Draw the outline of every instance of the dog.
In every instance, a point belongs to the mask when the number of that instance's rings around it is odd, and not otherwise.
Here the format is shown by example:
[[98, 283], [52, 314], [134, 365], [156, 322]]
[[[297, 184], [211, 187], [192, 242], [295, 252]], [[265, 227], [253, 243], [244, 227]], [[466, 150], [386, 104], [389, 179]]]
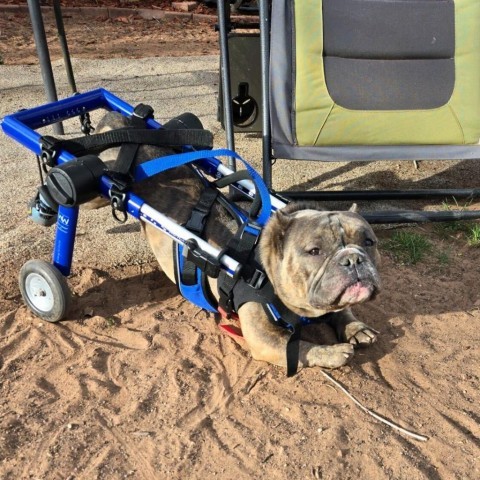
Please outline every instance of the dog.
[[[326, 322], [333, 328], [340, 343], [333, 345], [321, 345], [300, 339], [298, 366], [336, 368], [344, 365], [354, 356], [354, 347], [369, 345], [376, 341], [378, 332], [355, 318], [349, 307], [373, 299], [381, 289], [377, 267], [379, 260], [376, 237], [370, 225], [357, 213], [355, 205], [348, 211], [324, 211], [315, 203], [292, 203], [274, 213], [264, 228], [259, 241], [261, 262], [277, 296], [289, 310], [298, 315]], [[190, 168], [182, 166], [162, 173], [133, 185], [132, 190], [155, 209], [183, 225], [187, 221], [203, 190], [203, 184]], [[260, 304], [249, 301], [239, 308], [238, 315], [245, 343], [253, 358], [283, 367], [287, 366], [286, 349], [291, 334], [288, 330], [271, 322]], [[151, 225], [142, 222], [142, 229], [151, 248], [163, 271], [170, 280], [175, 283], [173, 249], [173, 240]], [[235, 222], [216, 201], [209, 216], [204, 237], [212, 244], [222, 249], [238, 228]], [[97, 132], [126, 127], [127, 119], [118, 113], [108, 112], [98, 125]], [[172, 149], [142, 145], [137, 152], [136, 163], [172, 153]], [[119, 148], [111, 148], [101, 155], [107, 166], [115, 161]], [[216, 279], [210, 278], [209, 282], [212, 292], [216, 294]], [[103, 204], [99, 199], [90, 204], [89, 208], [97, 208]]]

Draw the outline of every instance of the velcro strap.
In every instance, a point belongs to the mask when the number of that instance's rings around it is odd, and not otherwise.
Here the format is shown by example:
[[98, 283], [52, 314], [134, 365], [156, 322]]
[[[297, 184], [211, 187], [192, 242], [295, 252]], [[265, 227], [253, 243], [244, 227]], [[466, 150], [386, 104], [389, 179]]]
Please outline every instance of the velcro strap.
[[[233, 258], [242, 265], [241, 278], [232, 278], [225, 274], [220, 275], [218, 283], [219, 305], [229, 313], [233, 310], [237, 311], [243, 302], [243, 292], [251, 290], [251, 286], [245, 281], [245, 276], [249, 277], [249, 270], [253, 270], [251, 274], [255, 274], [255, 269], [253, 261], [255, 253], [254, 250], [259, 238], [261, 229], [257, 228], [252, 224], [245, 222], [236, 233], [229, 241], [225, 250], [227, 254]], [[247, 296], [251, 295], [248, 292]]]
[[291, 333], [290, 337], [287, 343], [286, 349], [287, 376], [291, 377], [297, 372], [299, 360], [302, 322], [302, 318], [289, 310], [285, 306], [276, 296], [273, 302], [262, 302], [263, 308], [269, 320], [274, 324], [288, 329]]
[[186, 285], [188, 286], [195, 285], [197, 282], [197, 269], [196, 265], [192, 262], [185, 260], [184, 262], [182, 271], [180, 275], [181, 275], [181, 282]]
[[184, 227], [193, 232], [200, 235], [203, 231], [205, 226], [206, 220], [211, 211], [216, 199], [218, 195], [218, 191], [214, 188], [206, 188], [202, 193], [200, 198], [192, 211], [190, 218]]
[[300, 346], [301, 332], [302, 322], [300, 317], [290, 312], [289, 311], [290, 315], [285, 314], [282, 318], [284, 321], [288, 323], [291, 335], [288, 341], [286, 349], [287, 363], [287, 378], [295, 375], [298, 369]]
[[138, 150], [140, 146], [139, 144], [125, 143], [120, 147], [120, 151], [114, 164], [112, 171], [128, 177], [130, 181], [134, 179], [133, 174], [133, 170], [135, 162], [135, 158]]
[[163, 129], [151, 129], [126, 127], [120, 129], [112, 130], [105, 132], [66, 140], [62, 140], [49, 136], [44, 137], [48, 143], [54, 147], [56, 151], [64, 150], [76, 156], [82, 156], [89, 153], [99, 153], [109, 148], [120, 146], [125, 143], [170, 147], [191, 146], [198, 148], [212, 148], [213, 144], [213, 134], [206, 130], [200, 129], [196, 130], [192, 129], [173, 130]]
[[[212, 209], [214, 203], [218, 195], [218, 190], [214, 188], [206, 188], [202, 193], [200, 198], [196, 205], [192, 211], [190, 218], [185, 225], [185, 228], [194, 233], [200, 236], [203, 232], [206, 224], [206, 221]], [[181, 274], [182, 282], [187, 285], [191, 285], [195, 284], [197, 280], [196, 267], [193, 261], [185, 260]]]

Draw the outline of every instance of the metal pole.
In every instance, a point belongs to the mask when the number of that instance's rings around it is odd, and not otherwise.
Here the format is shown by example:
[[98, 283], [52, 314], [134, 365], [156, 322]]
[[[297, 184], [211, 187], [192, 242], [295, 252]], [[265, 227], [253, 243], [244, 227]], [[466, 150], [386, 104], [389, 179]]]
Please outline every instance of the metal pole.
[[262, 88], [262, 146], [263, 176], [264, 180], [268, 187], [272, 187], [272, 163], [271, 140], [270, 111], [269, 106], [269, 96], [270, 98], [269, 85], [270, 80], [269, 73], [270, 47], [270, 27], [269, 0], [259, 0], [260, 39], [261, 45], [261, 66]]
[[282, 195], [290, 199], [295, 200], [340, 201], [371, 200], [394, 200], [417, 199], [428, 199], [434, 197], [441, 197], [446, 198], [450, 197], [461, 198], [475, 198], [480, 196], [480, 189], [472, 188], [467, 189], [431, 189], [409, 190], [358, 190], [336, 191], [288, 191], [278, 192]]
[[451, 211], [447, 212], [439, 211], [383, 211], [359, 212], [369, 223], [374, 224], [414, 223], [438, 222], [457, 221], [474, 220], [480, 218], [480, 211]]
[[58, 36], [61, 48], [65, 66], [67, 76], [69, 84], [73, 93], [77, 93], [77, 89], [74, 77], [70, 54], [69, 51], [67, 41], [61, 9], [60, 0], [54, 0], [53, 4], [57, 29]]
[[[230, 5], [229, 0], [217, 0], [218, 23], [220, 44], [220, 59], [221, 79], [223, 99], [224, 119], [224, 123], [227, 147], [231, 150], [235, 150], [231, 92], [229, 51], [228, 46], [227, 17], [228, 14], [228, 23], [230, 23]], [[229, 157], [228, 165], [231, 170], [236, 170], [235, 160]]]
[[[43, 20], [40, 7], [39, 0], [28, 0], [28, 5], [36, 47], [37, 53], [39, 59], [44, 86], [46, 92], [47, 100], [50, 102], [55, 102], [58, 100], [48, 47], [46, 37]], [[52, 126], [55, 134], [63, 135], [64, 132], [62, 123], [57, 123]]]
[[[67, 39], [61, 9], [60, 0], [54, 0], [54, 3], [53, 3], [58, 36], [61, 48], [68, 81], [73, 94], [77, 94], [78, 92], [74, 76], [70, 53], [68, 47]], [[81, 114], [79, 118], [81, 126], [81, 131], [88, 136], [94, 129], [92, 126], [89, 113], [87, 112]]]

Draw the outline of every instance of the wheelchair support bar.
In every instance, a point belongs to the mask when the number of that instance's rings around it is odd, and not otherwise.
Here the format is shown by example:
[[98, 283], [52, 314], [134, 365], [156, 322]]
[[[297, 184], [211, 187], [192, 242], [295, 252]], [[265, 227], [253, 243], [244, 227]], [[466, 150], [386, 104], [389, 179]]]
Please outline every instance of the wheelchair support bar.
[[75, 206], [71, 208], [60, 206], [58, 212], [53, 253], [52, 258], [52, 262], [60, 271], [64, 276], [68, 276], [70, 274], [73, 255], [77, 224], [79, 208]]
[[[133, 115], [134, 107], [105, 89], [98, 89], [86, 93], [80, 94], [27, 110], [23, 110], [7, 116], [0, 121], [0, 126], [5, 133], [37, 155], [42, 154], [41, 135], [34, 130], [101, 108], [118, 112], [125, 116]], [[53, 264], [66, 276], [70, 275], [78, 215], [78, 207], [67, 207], [59, 206], [53, 257]], [[127, 191], [124, 200], [127, 212], [135, 218], [149, 223], [158, 228], [184, 246], [194, 235], [145, 203], [142, 199]], [[229, 275], [234, 276], [240, 268], [237, 262], [200, 238], [194, 237], [200, 249], [212, 257], [217, 257], [221, 265]], [[230, 175], [233, 171], [214, 158], [207, 158], [203, 160], [211, 175], [221, 176]], [[100, 193], [105, 197], [110, 198], [114, 186], [109, 176], [103, 175], [100, 180]], [[62, 149], [55, 158], [58, 165], [76, 159], [74, 155]], [[249, 181], [241, 181], [237, 188], [251, 196], [256, 192], [253, 183]], [[270, 197], [274, 208], [282, 208], [285, 204], [272, 194]], [[149, 128], [161, 128], [160, 124], [150, 117], [146, 122]]]

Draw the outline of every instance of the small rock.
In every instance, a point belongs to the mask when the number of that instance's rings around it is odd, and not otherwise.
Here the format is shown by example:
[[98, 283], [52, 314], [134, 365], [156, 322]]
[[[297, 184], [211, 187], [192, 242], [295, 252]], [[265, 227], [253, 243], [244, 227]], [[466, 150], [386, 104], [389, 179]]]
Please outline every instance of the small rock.
[[198, 3], [194, 1], [183, 1], [181, 2], [172, 2], [172, 6], [175, 10], [187, 12], [193, 11], [198, 5]]
[[133, 435], [137, 437], [147, 437], [152, 436], [152, 432], [146, 431], [135, 431], [137, 432], [133, 432]]

